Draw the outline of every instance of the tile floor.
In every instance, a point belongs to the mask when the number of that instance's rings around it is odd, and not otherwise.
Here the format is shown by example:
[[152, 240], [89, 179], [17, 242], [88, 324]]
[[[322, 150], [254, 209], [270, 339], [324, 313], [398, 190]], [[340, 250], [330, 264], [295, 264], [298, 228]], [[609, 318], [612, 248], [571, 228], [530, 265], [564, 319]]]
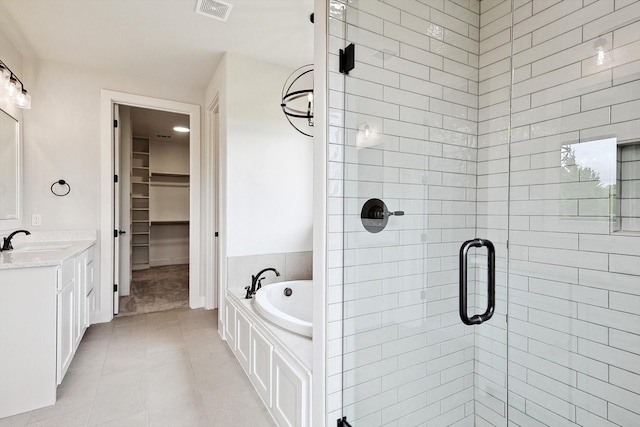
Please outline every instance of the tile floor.
[[141, 426], [219, 426], [250, 427], [276, 426], [235, 358], [217, 332], [217, 311], [178, 309], [168, 311], [117, 318], [112, 323], [92, 325], [87, 331], [63, 382], [58, 388], [58, 399], [55, 405], [0, 420], [0, 427], [45, 426], [49, 427], [98, 426], [136, 427]]

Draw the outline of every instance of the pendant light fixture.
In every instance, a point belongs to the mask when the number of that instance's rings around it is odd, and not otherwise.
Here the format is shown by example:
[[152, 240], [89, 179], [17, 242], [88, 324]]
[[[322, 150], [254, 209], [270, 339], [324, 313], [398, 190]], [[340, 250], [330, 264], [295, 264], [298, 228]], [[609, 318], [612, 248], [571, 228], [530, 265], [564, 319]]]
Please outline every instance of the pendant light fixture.
[[309, 64], [297, 69], [288, 77], [284, 84], [282, 91], [282, 96], [281, 107], [285, 116], [291, 125], [299, 132], [308, 137], [313, 137], [314, 116], [313, 83], [313, 65]]
[[0, 99], [19, 108], [26, 109], [31, 109], [31, 96], [30, 96], [20, 80], [9, 68], [4, 62], [0, 60]]

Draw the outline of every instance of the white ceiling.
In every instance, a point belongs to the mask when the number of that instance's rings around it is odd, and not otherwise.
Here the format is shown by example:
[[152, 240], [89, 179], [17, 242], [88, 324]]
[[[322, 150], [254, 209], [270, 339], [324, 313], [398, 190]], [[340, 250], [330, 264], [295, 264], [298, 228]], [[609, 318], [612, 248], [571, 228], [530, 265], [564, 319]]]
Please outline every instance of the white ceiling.
[[130, 76], [155, 80], [161, 83], [187, 85], [198, 90], [206, 88], [225, 51], [295, 68], [313, 61], [313, 27], [308, 18], [313, 9], [313, 0], [224, 0], [234, 6], [227, 22], [223, 22], [194, 13], [198, 0], [0, 0], [0, 27], [24, 56], [84, 66]]
[[190, 126], [189, 116], [187, 115], [164, 111], [143, 108], [131, 107], [131, 119], [133, 136], [147, 137], [152, 140], [156, 140], [168, 142], [174, 142], [189, 143], [189, 133], [181, 133], [173, 130], [174, 126], [181, 126], [189, 128]]

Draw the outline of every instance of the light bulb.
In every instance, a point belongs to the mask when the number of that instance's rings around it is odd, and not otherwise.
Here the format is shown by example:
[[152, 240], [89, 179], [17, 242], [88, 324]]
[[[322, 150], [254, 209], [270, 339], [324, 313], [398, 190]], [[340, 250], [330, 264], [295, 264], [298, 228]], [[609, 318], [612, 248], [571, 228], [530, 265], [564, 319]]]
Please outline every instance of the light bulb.
[[15, 100], [17, 96], [21, 93], [22, 90], [21, 85], [13, 75], [10, 78], [8, 86], [6, 86], [6, 93], [9, 98], [13, 100]]
[[11, 72], [5, 67], [2, 65], [0, 65], [0, 88], [8, 86], [10, 81], [11, 76]]
[[310, 92], [307, 96], [309, 104], [310, 103], [314, 102], [313, 101], [313, 92]]
[[24, 109], [30, 109], [31, 107], [31, 97], [25, 89], [22, 89], [21, 93], [17, 96], [15, 102], [17, 107]]
[[368, 138], [370, 135], [370, 128], [368, 124], [365, 124], [364, 129], [364, 134], [365, 138]]
[[189, 128], [181, 126], [175, 126], [173, 129], [174, 131], [184, 133], [189, 132], [190, 130]]

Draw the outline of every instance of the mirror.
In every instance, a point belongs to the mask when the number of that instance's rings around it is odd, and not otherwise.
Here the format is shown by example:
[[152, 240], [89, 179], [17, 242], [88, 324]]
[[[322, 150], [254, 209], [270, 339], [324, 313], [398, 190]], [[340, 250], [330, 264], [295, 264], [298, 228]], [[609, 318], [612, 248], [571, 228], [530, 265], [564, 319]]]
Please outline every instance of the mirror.
[[0, 110], [0, 220], [14, 220], [19, 218], [19, 204], [20, 190], [19, 185], [20, 167], [19, 122], [4, 111]]

